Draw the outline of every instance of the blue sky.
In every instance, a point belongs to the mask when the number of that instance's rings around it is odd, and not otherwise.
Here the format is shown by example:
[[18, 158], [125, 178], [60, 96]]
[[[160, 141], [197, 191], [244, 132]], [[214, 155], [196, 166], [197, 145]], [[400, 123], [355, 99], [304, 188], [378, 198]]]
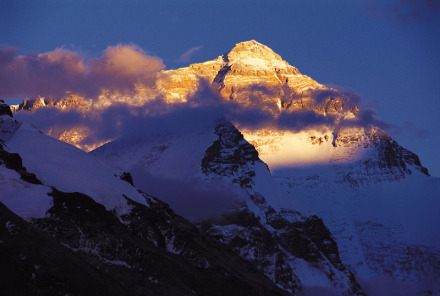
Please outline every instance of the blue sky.
[[[112, 45], [134, 43], [152, 55], [160, 57], [168, 69], [186, 66], [191, 63], [210, 60], [226, 52], [239, 42], [254, 39], [270, 47], [303, 73], [322, 83], [351, 89], [363, 98], [361, 104], [377, 110], [379, 118], [394, 126], [389, 132], [402, 145], [417, 153], [433, 175], [440, 176], [440, 120], [438, 114], [440, 107], [440, 20], [440, 4], [434, 0], [345, 0], [231, 1], [162, 1], [68, 0], [10, 1], [0, 0], [0, 46], [10, 45], [17, 48], [21, 54], [42, 53], [63, 47], [91, 57], [101, 55], [103, 50]], [[192, 48], [196, 48], [184, 59], [178, 58]]]

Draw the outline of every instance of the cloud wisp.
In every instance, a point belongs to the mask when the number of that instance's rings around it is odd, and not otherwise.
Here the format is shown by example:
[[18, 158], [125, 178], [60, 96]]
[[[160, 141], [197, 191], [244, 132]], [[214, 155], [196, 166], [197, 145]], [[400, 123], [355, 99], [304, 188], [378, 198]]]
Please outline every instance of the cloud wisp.
[[436, 0], [393, 0], [389, 1], [369, 0], [368, 5], [369, 10], [375, 15], [385, 17], [390, 16], [401, 23], [410, 23], [431, 22], [440, 16], [440, 1]]
[[429, 132], [427, 129], [420, 127], [417, 123], [409, 121], [404, 121], [404, 123], [403, 124], [405, 129], [406, 129], [419, 138], [422, 139], [426, 138], [429, 134]]
[[178, 57], [177, 62], [182, 63], [187, 63], [191, 61], [192, 56], [203, 48], [203, 46], [195, 46], [197, 47], [193, 47], [188, 50]]
[[165, 68], [161, 59], [146, 54], [142, 49], [135, 45], [119, 45], [108, 47], [99, 58], [89, 58], [76, 52], [61, 48], [56, 49], [47, 53], [20, 55], [17, 49], [12, 47], [0, 47], [0, 97], [4, 99], [20, 96], [62, 96], [67, 92], [72, 92], [88, 97], [93, 97], [99, 94], [102, 89], [121, 91], [134, 89], [135, 85], [139, 83], [149, 85], [154, 82], [155, 73]]

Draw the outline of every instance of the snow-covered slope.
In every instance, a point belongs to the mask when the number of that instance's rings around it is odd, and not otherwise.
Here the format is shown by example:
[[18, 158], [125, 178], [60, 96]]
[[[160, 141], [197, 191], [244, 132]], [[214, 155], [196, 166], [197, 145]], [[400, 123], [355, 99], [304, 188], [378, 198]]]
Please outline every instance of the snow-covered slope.
[[[2, 202], [17, 214], [26, 219], [33, 217], [44, 217], [51, 206], [50, 198], [47, 194], [54, 188], [66, 192], [75, 192], [79, 191], [91, 197], [97, 202], [105, 206], [107, 210], [114, 211], [121, 215], [131, 212], [126, 200], [127, 197], [137, 202], [149, 206], [143, 196], [132, 186], [121, 179], [122, 172], [118, 172], [92, 156], [73, 146], [57, 140], [43, 134], [36, 128], [26, 123], [20, 123], [12, 119], [11, 115], [0, 115], [0, 129], [3, 135], [2, 148], [3, 162], [14, 163], [11, 159], [20, 164], [11, 165], [9, 169], [2, 166], [2, 180], [5, 185], [2, 189], [3, 193], [0, 198]], [[28, 172], [37, 175], [38, 180], [32, 184], [23, 179], [18, 173], [22, 166]]]
[[305, 130], [300, 132], [280, 131], [244, 131], [245, 138], [255, 145], [261, 157], [268, 165], [274, 178], [288, 190], [291, 195], [298, 199], [321, 217], [332, 232], [339, 246], [342, 261], [347, 264], [361, 282], [379, 284], [381, 278], [387, 277], [396, 281], [395, 285], [404, 285], [409, 293], [439, 294], [440, 260], [440, 241], [435, 233], [440, 232], [440, 178], [429, 177], [427, 169], [422, 166], [417, 156], [399, 145], [384, 132], [376, 128], [346, 128], [336, 132], [328, 131]]
[[3, 145], [0, 148], [0, 163], [7, 165], [3, 166], [0, 166], [0, 201], [16, 214], [29, 221], [32, 218], [41, 218], [45, 216], [48, 209], [52, 208], [52, 198], [47, 194], [51, 192], [51, 188], [47, 186], [41, 186], [38, 180], [30, 181], [29, 179], [23, 180], [23, 174], [25, 172], [17, 161], [16, 155], [8, 153], [3, 150]]
[[[79, 191], [91, 197], [97, 202], [105, 206], [107, 210], [115, 210], [119, 216], [130, 212], [125, 196], [141, 204], [148, 205], [144, 197], [129, 184], [121, 179], [122, 172], [118, 172], [97, 159], [75, 147], [45, 135], [36, 128], [26, 123], [20, 123], [12, 118], [12, 114], [9, 110], [9, 106], [2, 104], [9, 112], [0, 114], [0, 140], [4, 161], [15, 162], [15, 170], [25, 167], [27, 172], [38, 175], [38, 183], [44, 186], [34, 186], [21, 180], [17, 173], [5, 167], [0, 167], [4, 172], [2, 178], [5, 185], [2, 189], [5, 193], [1, 195], [0, 200], [2, 202], [17, 214], [24, 218], [37, 217], [44, 217], [47, 211], [51, 207], [50, 198], [46, 195], [53, 187], [65, 192], [74, 192]], [[5, 184], [17, 184], [12, 187]]]
[[[183, 122], [173, 122], [168, 128], [162, 125], [161, 130], [145, 127], [142, 135], [134, 136], [118, 139], [99, 148], [91, 153], [121, 169], [132, 173], [135, 183], [141, 187], [152, 177], [165, 177], [171, 180], [180, 180], [174, 185], [189, 184], [197, 184], [201, 186], [206, 182], [229, 189], [235, 194], [236, 204], [234, 208], [220, 213], [220, 217], [201, 223], [201, 229], [217, 237], [243, 257], [252, 262], [280, 287], [294, 294], [298, 293], [303, 287], [316, 286], [343, 294], [358, 294], [362, 293], [351, 273], [347, 271], [339, 258], [338, 249], [330, 233], [319, 218], [315, 216], [295, 198], [290, 196], [271, 176], [266, 164], [262, 162], [253, 146], [243, 139], [243, 135], [229, 122], [222, 120], [212, 123], [202, 120], [197, 123], [176, 133], [175, 126], [186, 126]], [[205, 198], [213, 202], [212, 207], [217, 206], [212, 192], [206, 191]], [[181, 199], [191, 202], [191, 197], [182, 193]], [[192, 207], [197, 209], [198, 205], [193, 201]]]
[[[209, 236], [204, 235], [190, 222], [174, 213], [167, 204], [134, 188], [130, 176], [113, 169], [94, 157], [70, 145], [44, 135], [32, 126], [14, 121], [10, 113], [1, 115], [0, 130], [7, 140], [0, 143], [0, 211], [2, 223], [0, 227], [0, 272], [5, 275], [0, 280], [2, 291], [6, 295], [88, 295], [92, 290], [97, 295], [287, 295], [250, 264]], [[96, 280], [95, 287], [90, 288], [86, 276]], [[69, 265], [57, 274], [60, 261]]]
[[5, 143], [6, 150], [10, 152], [17, 153], [22, 157], [24, 166], [30, 171], [37, 175], [43, 184], [47, 184], [65, 192], [74, 192], [81, 189], [81, 192], [90, 196], [97, 202], [105, 205], [107, 210], [115, 210], [119, 215], [129, 213], [129, 208], [123, 196], [124, 195], [139, 203], [146, 204], [144, 198], [129, 184], [121, 180], [119, 176], [122, 172], [117, 172], [90, 155], [85, 154], [82, 150], [47, 136], [39, 132], [36, 128], [24, 123], [15, 133], [13, 137]]
[[358, 172], [346, 171], [345, 176], [350, 172], [351, 182], [366, 183], [374, 182], [388, 178], [390, 181], [400, 179], [416, 171], [429, 175], [428, 170], [422, 166], [417, 155], [399, 145], [385, 132], [374, 126], [366, 127], [346, 127], [334, 129], [330, 126], [323, 126], [318, 130], [310, 128], [306, 128], [300, 131], [293, 131], [278, 129], [259, 129], [255, 130], [243, 129], [244, 137], [257, 148], [261, 157], [269, 166], [271, 170], [294, 167], [309, 166], [348, 164], [357, 164]]
[[373, 281], [383, 277], [389, 277], [410, 287], [409, 291], [436, 295], [440, 293], [438, 279], [440, 275], [440, 241], [436, 235], [440, 230], [440, 179], [427, 176], [415, 170], [403, 178], [397, 175], [395, 180], [389, 180], [387, 171], [371, 176], [360, 162], [352, 164], [339, 164], [277, 169], [272, 172], [274, 176], [290, 193], [312, 209], [321, 217], [331, 230], [339, 246], [342, 261], [349, 266], [361, 281]]

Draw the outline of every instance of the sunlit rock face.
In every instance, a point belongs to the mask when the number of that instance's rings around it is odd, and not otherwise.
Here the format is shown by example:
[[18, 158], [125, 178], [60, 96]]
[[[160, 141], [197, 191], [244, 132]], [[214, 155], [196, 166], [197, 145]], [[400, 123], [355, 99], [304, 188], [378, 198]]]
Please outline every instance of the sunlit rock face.
[[297, 132], [286, 130], [259, 129], [253, 130], [246, 129], [242, 130], [245, 137], [257, 150], [261, 159], [273, 170], [291, 167], [300, 167], [314, 165], [331, 165], [357, 163], [365, 169], [361, 174], [352, 175], [363, 179], [368, 176], [376, 176], [377, 181], [389, 178], [393, 179], [401, 179], [415, 171], [428, 175], [428, 170], [422, 166], [417, 155], [399, 145], [385, 132], [375, 127], [366, 128], [360, 127], [345, 127], [336, 131], [328, 128], [324, 128], [320, 130], [308, 129]]
[[[184, 68], [162, 71], [157, 74], [155, 87], [137, 85], [135, 90], [129, 93], [104, 91], [94, 101], [92, 107], [90, 100], [77, 94], [69, 94], [62, 98], [37, 97], [26, 99], [17, 107], [11, 107], [15, 110], [33, 110], [43, 107], [55, 107], [59, 109], [68, 109], [72, 107], [79, 109], [87, 109], [86, 106], [96, 108], [123, 102], [132, 105], [139, 105], [157, 96], [164, 96], [169, 103], [184, 102], [190, 99], [199, 86], [199, 80], [203, 79], [211, 83], [223, 98], [235, 100], [245, 103], [255, 103], [270, 102], [279, 109], [288, 110], [312, 109], [320, 113], [329, 114], [351, 109], [356, 110], [355, 104], [350, 104], [348, 99], [335, 90], [320, 84], [309, 77], [300, 73], [296, 68], [290, 65], [268, 47], [253, 40], [236, 44], [229, 52], [213, 60], [202, 63], [194, 64]], [[323, 94], [317, 103], [313, 98], [318, 92], [329, 91], [329, 94]]]
[[282, 60], [280, 56], [273, 52], [270, 48], [255, 41], [250, 41], [237, 44], [231, 51], [221, 56], [214, 60], [198, 64], [189, 65], [189, 67], [176, 70], [166, 71], [162, 72], [164, 79], [159, 83], [168, 92], [185, 96], [188, 94], [188, 87], [195, 87], [199, 77], [206, 79], [214, 84], [219, 90], [221, 95], [226, 99], [238, 99], [238, 92], [248, 87], [252, 87], [256, 85], [267, 86], [279, 86], [286, 85], [299, 91], [303, 91], [311, 87], [316, 87], [320, 86], [317, 82], [306, 76], [300, 74], [298, 70]]
[[55, 137], [62, 141], [73, 145], [85, 151], [91, 151], [101, 146], [110, 141], [111, 140], [101, 141], [87, 142], [87, 137], [91, 134], [91, 130], [88, 126], [80, 125], [64, 131], [57, 137]]
[[62, 98], [50, 97], [45, 97], [39, 96], [31, 98], [25, 98], [22, 103], [17, 106], [11, 106], [11, 110], [15, 112], [23, 110], [33, 111], [39, 108], [44, 107], [54, 107], [61, 110], [68, 110], [72, 109], [81, 110], [85, 111], [88, 107], [88, 103], [86, 99], [81, 96], [74, 94], [68, 94]]
[[[255, 41], [238, 43], [231, 51], [223, 56], [226, 63], [222, 69], [217, 75], [213, 81], [219, 85], [220, 92], [223, 96], [228, 98], [242, 101], [251, 95], [249, 99], [255, 96], [250, 94], [254, 91], [261, 91], [261, 94], [271, 98], [281, 109], [281, 99], [287, 94], [283, 93], [286, 89], [300, 93], [306, 91], [311, 88], [321, 88], [324, 87], [312, 79], [300, 73], [295, 67], [291, 66], [278, 55], [269, 48]], [[255, 86], [266, 87], [268, 90], [260, 89], [254, 89]]]
[[[200, 78], [207, 80], [214, 87], [225, 100], [234, 100], [246, 105], [250, 105], [275, 112], [282, 110], [289, 111], [296, 111], [301, 110], [314, 111], [320, 114], [339, 114], [357, 112], [357, 107], [349, 101], [347, 97], [335, 90], [324, 86], [307, 76], [302, 74], [294, 67], [290, 65], [268, 47], [253, 40], [236, 44], [232, 50], [214, 60], [197, 64], [193, 64], [188, 67], [175, 70], [161, 71], [157, 84], [159, 89], [163, 91], [170, 102], [186, 102], [198, 88]], [[315, 97], [319, 94], [320, 98], [316, 102]]]
[[185, 102], [196, 92], [199, 87], [199, 80], [204, 79], [211, 83], [218, 73], [223, 67], [225, 63], [221, 57], [211, 61], [197, 64], [193, 64], [188, 67], [182, 68], [175, 70], [162, 71], [158, 76], [157, 87], [165, 96], [167, 101], [171, 103], [178, 102]]

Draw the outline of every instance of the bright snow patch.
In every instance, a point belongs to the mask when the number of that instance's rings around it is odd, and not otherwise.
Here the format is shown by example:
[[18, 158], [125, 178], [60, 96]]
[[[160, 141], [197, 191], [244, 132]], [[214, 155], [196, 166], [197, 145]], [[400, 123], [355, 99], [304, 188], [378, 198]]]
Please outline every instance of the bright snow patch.
[[[34, 173], [44, 184], [55, 187], [59, 190], [65, 192], [80, 192], [89, 196], [99, 203], [105, 206], [107, 210], [111, 210], [115, 209], [121, 215], [129, 212], [130, 209], [123, 195], [123, 194], [138, 202], [148, 206], [144, 198], [131, 185], [124, 181], [120, 180], [118, 173], [96, 158], [75, 147], [42, 134], [28, 124], [24, 123], [14, 136], [14, 137], [7, 142], [7, 150], [11, 152], [17, 153], [23, 158], [23, 164], [29, 172]], [[18, 205], [25, 206], [21, 201]], [[48, 189], [38, 189], [43, 191]], [[48, 196], [47, 199], [52, 200]]]
[[51, 190], [51, 188], [44, 186], [31, 184], [21, 180], [19, 174], [12, 170], [0, 165], [0, 201], [8, 208], [16, 214], [26, 220], [30, 220], [32, 218], [42, 218], [46, 216], [46, 212], [52, 207], [52, 197], [47, 195]]

